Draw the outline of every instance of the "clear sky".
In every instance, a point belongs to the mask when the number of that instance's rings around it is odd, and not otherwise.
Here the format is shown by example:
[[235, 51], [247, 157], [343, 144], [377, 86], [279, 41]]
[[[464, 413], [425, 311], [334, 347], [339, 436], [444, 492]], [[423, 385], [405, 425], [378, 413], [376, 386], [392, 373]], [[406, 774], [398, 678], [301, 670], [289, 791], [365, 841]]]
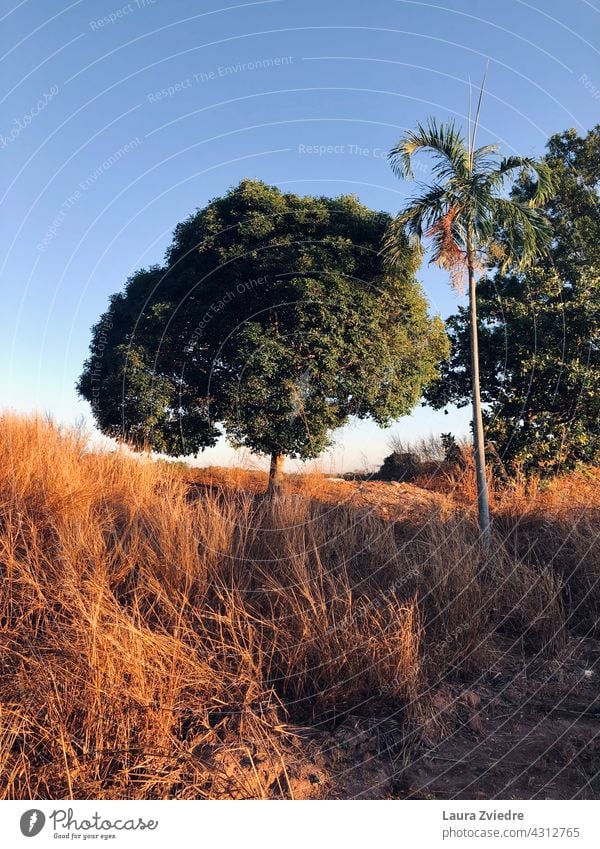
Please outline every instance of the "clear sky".
[[[412, 188], [394, 178], [385, 155], [404, 129], [432, 114], [465, 122], [470, 78], [477, 85], [489, 57], [487, 96], [481, 121], [480, 144], [500, 140], [505, 152], [541, 155], [548, 135], [572, 126], [583, 132], [600, 121], [600, 0], [497, 0], [443, 0], [439, 4], [401, 0], [273, 0], [245, 3], [221, 0], [36, 0], [0, 0], [1, 103], [0, 136], [2, 215], [0, 227], [2, 407], [51, 412], [60, 422], [91, 421], [88, 405], [76, 397], [74, 386], [89, 345], [90, 327], [107, 307], [107, 300], [136, 268], [161, 261], [173, 227], [193, 210], [248, 176], [300, 193], [333, 195], [352, 192], [371, 207], [396, 212]], [[469, 415], [463, 411], [445, 415], [423, 408], [385, 432], [368, 423], [354, 424], [338, 433], [336, 453], [326, 463], [349, 468], [379, 463], [388, 450], [389, 433], [412, 437], [449, 430], [465, 434]], [[419, 274], [433, 309], [447, 317], [459, 303], [444, 274], [425, 265]], [[201, 456], [202, 462], [220, 463], [231, 456], [221, 445]]]

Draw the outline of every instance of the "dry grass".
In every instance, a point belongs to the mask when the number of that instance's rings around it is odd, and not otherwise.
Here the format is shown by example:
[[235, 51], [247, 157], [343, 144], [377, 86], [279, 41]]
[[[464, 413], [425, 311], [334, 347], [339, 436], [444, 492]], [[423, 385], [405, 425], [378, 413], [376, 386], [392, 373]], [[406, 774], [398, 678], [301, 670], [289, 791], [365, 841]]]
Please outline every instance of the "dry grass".
[[[427, 718], [432, 690], [439, 682], [480, 669], [493, 652], [496, 636], [547, 657], [562, 649], [568, 629], [588, 630], [598, 619], [600, 570], [597, 528], [600, 500], [582, 506], [560, 489], [506, 494], [496, 504], [497, 531], [491, 560], [482, 557], [471, 512], [453, 500], [431, 511], [418, 527], [385, 521], [372, 510], [347, 508], [295, 493], [270, 501], [255, 492], [190, 487], [177, 469], [116, 453], [90, 452], [82, 435], [63, 433], [46, 421], [0, 417], [0, 798], [209, 798], [301, 795], [302, 729], [328, 729], [349, 716], [399, 718], [409, 740]], [[321, 486], [316, 477], [310, 481], [310, 496]]]

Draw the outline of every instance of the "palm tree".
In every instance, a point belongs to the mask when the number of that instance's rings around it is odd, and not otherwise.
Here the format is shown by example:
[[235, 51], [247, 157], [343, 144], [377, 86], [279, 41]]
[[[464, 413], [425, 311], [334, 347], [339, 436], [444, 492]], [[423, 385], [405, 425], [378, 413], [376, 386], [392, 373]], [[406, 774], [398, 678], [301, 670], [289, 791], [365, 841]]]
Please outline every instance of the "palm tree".
[[[497, 144], [474, 148], [481, 101], [481, 93], [472, 131], [470, 119], [467, 140], [453, 122], [438, 124], [434, 118], [404, 135], [389, 153], [392, 169], [402, 179], [413, 179], [412, 160], [417, 151], [428, 153], [432, 159], [432, 181], [396, 216], [386, 238], [384, 249], [392, 265], [401, 253], [405, 234], [413, 246], [422, 252], [424, 239], [429, 239], [432, 255], [431, 261], [450, 272], [453, 285], [459, 289], [466, 273], [468, 279], [474, 451], [476, 468], [479, 525], [485, 547], [489, 547], [490, 530], [489, 507], [485, 464], [484, 435], [480, 393], [476, 291], [476, 273], [487, 264], [498, 265], [503, 272], [510, 268], [519, 271], [532, 264], [550, 240], [550, 227], [545, 217], [536, 207], [549, 198], [553, 188], [551, 174], [545, 163], [517, 155], [500, 159]], [[529, 202], [513, 199], [508, 191], [517, 177], [530, 177], [532, 185]]]

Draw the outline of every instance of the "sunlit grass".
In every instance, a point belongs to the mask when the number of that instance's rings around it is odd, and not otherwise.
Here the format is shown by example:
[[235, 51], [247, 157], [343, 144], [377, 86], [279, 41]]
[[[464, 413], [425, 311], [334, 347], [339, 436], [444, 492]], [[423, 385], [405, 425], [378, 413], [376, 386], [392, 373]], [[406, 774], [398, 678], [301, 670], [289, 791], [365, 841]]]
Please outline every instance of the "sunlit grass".
[[468, 470], [418, 524], [386, 522], [372, 510], [331, 503], [322, 477], [315, 472], [302, 487], [273, 500], [243, 488], [243, 474], [233, 487], [190, 487], [184, 470], [115, 452], [90, 452], [85, 437], [40, 420], [5, 416], [0, 419], [0, 773], [1, 798], [209, 798], [293, 795], [299, 728], [327, 728], [347, 713], [400, 716], [409, 741], [426, 717], [432, 690], [445, 677], [482, 668], [498, 634], [549, 656], [562, 648], [567, 630], [589, 630], [598, 619], [600, 564], [597, 530], [600, 502], [594, 477], [569, 478], [545, 488], [522, 484], [495, 496], [495, 533], [492, 559], [484, 561], [470, 508]]

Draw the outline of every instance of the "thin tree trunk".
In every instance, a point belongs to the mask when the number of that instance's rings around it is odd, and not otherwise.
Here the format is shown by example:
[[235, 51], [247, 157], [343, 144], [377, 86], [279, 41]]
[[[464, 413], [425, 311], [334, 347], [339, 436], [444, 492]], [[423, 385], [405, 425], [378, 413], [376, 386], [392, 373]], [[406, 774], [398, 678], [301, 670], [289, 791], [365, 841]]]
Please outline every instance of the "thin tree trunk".
[[269, 477], [267, 493], [272, 495], [279, 491], [283, 477], [283, 468], [285, 457], [283, 454], [272, 453], [271, 458]]
[[485, 442], [480, 392], [478, 337], [476, 290], [473, 247], [470, 243], [467, 248], [468, 260], [469, 294], [470, 326], [470, 345], [472, 384], [473, 439], [477, 486], [478, 514], [479, 527], [486, 552], [488, 551], [490, 542], [490, 524], [488, 491], [486, 473], [485, 450]]

